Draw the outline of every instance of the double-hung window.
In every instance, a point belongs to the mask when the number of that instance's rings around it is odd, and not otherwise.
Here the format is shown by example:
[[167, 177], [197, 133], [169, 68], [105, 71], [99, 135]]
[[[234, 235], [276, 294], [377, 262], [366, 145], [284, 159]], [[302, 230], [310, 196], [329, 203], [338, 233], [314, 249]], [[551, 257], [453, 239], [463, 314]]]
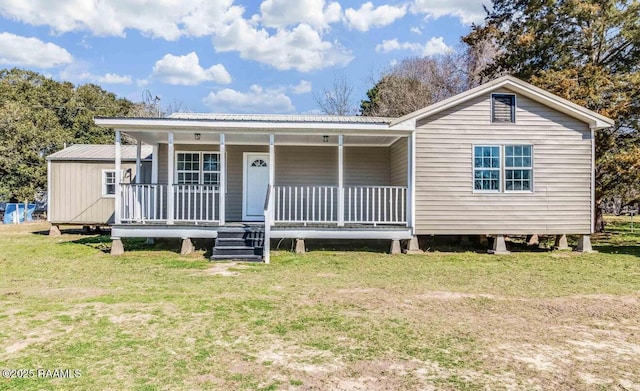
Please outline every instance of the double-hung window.
[[115, 196], [116, 178], [116, 170], [102, 170], [102, 197], [111, 197]]
[[531, 191], [532, 189], [531, 183], [532, 179], [532, 161], [531, 146], [527, 145], [507, 145], [504, 147], [505, 155], [505, 191]]
[[200, 184], [219, 185], [220, 171], [220, 163], [219, 165], [220, 154], [216, 152], [178, 152], [176, 155], [176, 180], [177, 184]]
[[473, 170], [473, 179], [474, 183], [473, 188], [475, 192], [516, 192], [520, 191], [529, 192], [533, 190], [533, 158], [531, 145], [474, 145]]
[[500, 150], [500, 146], [474, 146], [474, 189], [477, 191], [500, 191], [500, 171], [501, 167]]

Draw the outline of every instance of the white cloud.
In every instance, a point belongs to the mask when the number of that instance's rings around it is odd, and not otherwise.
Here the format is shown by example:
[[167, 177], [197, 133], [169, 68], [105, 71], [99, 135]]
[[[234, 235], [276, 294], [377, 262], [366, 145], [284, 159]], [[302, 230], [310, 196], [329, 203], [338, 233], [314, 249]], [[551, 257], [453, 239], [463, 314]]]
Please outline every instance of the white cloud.
[[300, 82], [296, 85], [291, 87], [291, 89], [292, 93], [297, 94], [303, 94], [311, 92], [312, 88], [312, 83], [306, 80], [300, 80]]
[[354, 58], [351, 54], [336, 43], [324, 41], [318, 32], [306, 24], [301, 24], [292, 30], [278, 29], [274, 35], [270, 35], [265, 29], [259, 29], [253, 26], [246, 19], [238, 19], [213, 37], [213, 42], [216, 50], [221, 52], [238, 51], [241, 58], [268, 64], [279, 70], [296, 70], [302, 72], [306, 72], [331, 66], [344, 66]]
[[99, 36], [124, 36], [127, 29], [135, 29], [148, 36], [174, 41], [182, 36], [203, 36], [211, 33], [221, 26], [230, 22], [243, 13], [243, 7], [233, 6], [233, 0], [194, 0], [190, 1], [174, 0], [135, 0], [120, 0], [100, 1], [78, 0], [53, 1], [48, 0], [0, 0], [0, 15], [36, 26], [49, 26], [57, 33], [76, 31], [88, 31]]
[[52, 43], [46, 43], [36, 38], [28, 38], [5, 32], [0, 34], [0, 64], [16, 66], [30, 66], [42, 68], [49, 68], [71, 63], [73, 60], [72, 55], [65, 49]]
[[200, 65], [198, 56], [195, 51], [183, 56], [176, 56], [171, 54], [167, 54], [154, 65], [151, 77], [159, 80], [165, 83], [175, 85], [186, 85], [191, 86], [200, 84], [204, 82], [210, 81], [221, 84], [229, 84], [232, 80], [230, 75], [222, 64], [217, 64], [205, 69]]
[[[168, 40], [177, 40], [184, 36], [194, 37], [211, 36], [216, 50], [221, 52], [238, 51], [241, 58], [270, 65], [280, 70], [296, 70], [304, 72], [334, 66], [344, 66], [352, 60], [353, 56], [336, 42], [323, 40], [321, 31], [342, 18], [342, 11], [339, 3], [328, 0], [265, 0], [262, 5], [263, 15], [255, 15], [248, 20], [243, 17], [246, 8], [234, 4], [234, 0], [113, 0], [107, 1], [85, 0], [0, 0], [0, 16], [35, 26], [49, 26], [54, 33], [87, 32], [94, 36], [125, 36], [128, 31], [135, 30], [146, 36]], [[266, 29], [274, 27], [275, 31]]]
[[339, 3], [333, 2], [326, 4], [325, 0], [264, 0], [260, 6], [261, 15], [260, 19], [265, 26], [270, 27], [283, 27], [305, 23], [317, 29], [323, 29], [328, 28], [330, 24], [340, 21], [341, 17], [341, 7]]
[[357, 10], [350, 8], [345, 11], [345, 18], [349, 28], [364, 32], [368, 31], [371, 27], [383, 27], [391, 24], [396, 20], [403, 17], [407, 11], [406, 6], [399, 7], [387, 5], [383, 5], [375, 8], [371, 2], [366, 2]]
[[216, 92], [212, 92], [202, 100], [204, 103], [216, 112], [242, 112], [265, 113], [284, 113], [293, 112], [295, 108], [290, 99], [281, 89], [264, 89], [257, 85], [252, 85], [248, 92], [242, 92], [227, 88]]
[[107, 73], [104, 75], [94, 75], [88, 74], [89, 78], [96, 82], [100, 83], [109, 84], [132, 84], [132, 79], [130, 75], [120, 75], [113, 73]]
[[409, 42], [400, 42], [396, 39], [389, 40], [385, 40], [380, 44], [376, 45], [375, 50], [380, 53], [387, 53], [393, 51], [404, 50], [413, 52], [417, 55], [424, 56], [429, 56], [443, 54], [453, 50], [451, 47], [447, 46], [442, 37], [433, 37], [424, 44]]
[[90, 72], [81, 70], [85, 64], [77, 63], [69, 66], [60, 72], [60, 77], [61, 79], [77, 83], [86, 82], [101, 84], [132, 84], [133, 81], [131, 75], [119, 75], [115, 73], [107, 73], [103, 75], [97, 75]]
[[416, 14], [423, 14], [428, 17], [436, 19], [445, 16], [450, 16], [459, 18], [462, 23], [466, 25], [482, 22], [486, 15], [482, 6], [484, 4], [490, 7], [490, 0], [481, 1], [477, 0], [415, 0], [411, 6], [411, 11]]

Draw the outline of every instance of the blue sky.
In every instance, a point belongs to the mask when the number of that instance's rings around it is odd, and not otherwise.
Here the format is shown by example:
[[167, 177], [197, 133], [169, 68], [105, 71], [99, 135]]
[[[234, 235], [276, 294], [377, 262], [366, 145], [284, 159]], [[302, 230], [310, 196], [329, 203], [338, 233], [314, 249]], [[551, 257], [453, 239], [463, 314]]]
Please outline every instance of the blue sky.
[[354, 88], [354, 104], [359, 103], [377, 76], [395, 62], [410, 56], [436, 54], [459, 47], [460, 37], [468, 32], [471, 24], [482, 22], [484, 0], [333, 1], [317, 0], [103, 0], [0, 0], [0, 67], [16, 67], [34, 70], [58, 80], [66, 80], [79, 84], [91, 82], [134, 101], [141, 101], [145, 90], [161, 98], [161, 106], [177, 105], [184, 111], [242, 113], [308, 113], [319, 109], [312, 95], [330, 87], [336, 76], [345, 76]]

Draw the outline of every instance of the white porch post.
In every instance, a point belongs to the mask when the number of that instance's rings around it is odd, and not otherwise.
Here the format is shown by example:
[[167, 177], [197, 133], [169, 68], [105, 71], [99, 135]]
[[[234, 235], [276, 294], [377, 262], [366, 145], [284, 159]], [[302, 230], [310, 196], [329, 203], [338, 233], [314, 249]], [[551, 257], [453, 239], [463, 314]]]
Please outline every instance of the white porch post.
[[[135, 183], [138, 184], [142, 183], [141, 170], [141, 148], [142, 144], [141, 140], [137, 140], [136, 157], [136, 166], [135, 179]], [[136, 187], [134, 193], [136, 200], [136, 214], [135, 216], [138, 221], [140, 221], [142, 217], [142, 203], [141, 199], [142, 195], [140, 187]]]
[[337, 202], [338, 210], [338, 226], [344, 226], [344, 144], [344, 138], [341, 133], [338, 137], [338, 198]]
[[270, 221], [265, 223], [271, 223], [274, 218], [274, 204], [273, 206], [274, 198], [274, 194], [273, 187], [275, 184], [275, 138], [274, 134], [270, 134], [269, 137], [269, 185], [271, 189], [269, 202], [270, 208]]
[[168, 147], [167, 180], [167, 224], [173, 224], [174, 216], [174, 151], [174, 136], [173, 132], [168, 132]]
[[226, 181], [226, 154], [225, 135], [226, 134], [222, 133], [219, 135], [220, 139], [220, 144], [219, 149], [220, 155], [220, 160], [219, 164], [220, 172], [219, 181], [220, 179], [219, 192], [219, 223], [221, 226], [225, 224], [225, 215]]
[[415, 235], [415, 195], [416, 173], [416, 135], [414, 130], [408, 140], [408, 160], [409, 158], [408, 167], [409, 168], [408, 175], [407, 206], [407, 224], [411, 229], [413, 235]]
[[115, 132], [115, 201], [115, 209], [114, 214], [115, 224], [121, 224], [121, 218], [122, 212], [121, 210], [122, 206], [122, 202], [121, 188], [120, 184], [122, 179], [121, 174], [121, 133], [118, 129]]
[[140, 184], [142, 182], [141, 177], [141, 148], [142, 144], [141, 140], [137, 140], [136, 157], [136, 177], [135, 182], [136, 184]]
[[152, 164], [151, 179], [151, 183], [153, 184], [157, 184], [158, 180], [158, 155], [159, 149], [158, 145], [154, 145], [156, 146], [153, 146], [152, 157]]

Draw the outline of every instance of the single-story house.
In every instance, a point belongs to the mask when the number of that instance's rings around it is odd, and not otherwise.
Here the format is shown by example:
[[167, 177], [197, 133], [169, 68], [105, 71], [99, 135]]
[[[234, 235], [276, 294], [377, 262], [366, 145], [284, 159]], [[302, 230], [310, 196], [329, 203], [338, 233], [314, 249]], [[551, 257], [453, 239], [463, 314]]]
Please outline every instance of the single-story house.
[[269, 261], [269, 243], [272, 238], [295, 238], [302, 249], [305, 239], [391, 239], [393, 252], [399, 251], [399, 240], [408, 240], [408, 251], [418, 251], [417, 235], [495, 235], [494, 251], [505, 252], [504, 234], [558, 234], [559, 246], [566, 245], [566, 233], [579, 235], [579, 249], [589, 250], [594, 219], [594, 132], [614, 125], [612, 120], [513, 77], [505, 76], [400, 118], [311, 115], [174, 114], [168, 118], [95, 118], [96, 125], [116, 129], [115, 170], [122, 173], [122, 133], [153, 148], [151, 182], [139, 183], [119, 179], [115, 184], [115, 220], [112, 226], [113, 254], [123, 251], [121, 237], [182, 237], [184, 252], [190, 251], [191, 238], [217, 238], [212, 258], [251, 256]]
[[[76, 144], [67, 147], [46, 157], [48, 168], [48, 183], [47, 196], [48, 200], [47, 219], [52, 225], [52, 234], [59, 234], [59, 225], [106, 226], [114, 223], [115, 198], [116, 190], [115, 151], [114, 145], [96, 145]], [[148, 183], [151, 179], [151, 146], [140, 146], [140, 152], [134, 144], [130, 146], [122, 146], [121, 150], [119, 176], [121, 182], [138, 183]]]

